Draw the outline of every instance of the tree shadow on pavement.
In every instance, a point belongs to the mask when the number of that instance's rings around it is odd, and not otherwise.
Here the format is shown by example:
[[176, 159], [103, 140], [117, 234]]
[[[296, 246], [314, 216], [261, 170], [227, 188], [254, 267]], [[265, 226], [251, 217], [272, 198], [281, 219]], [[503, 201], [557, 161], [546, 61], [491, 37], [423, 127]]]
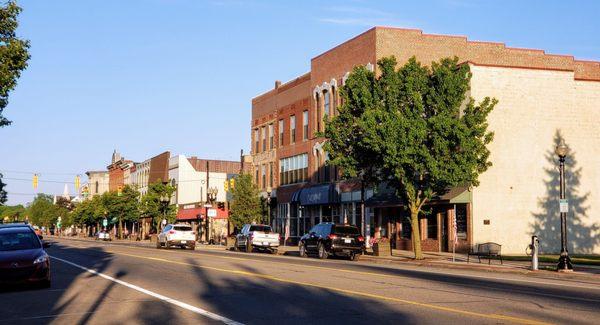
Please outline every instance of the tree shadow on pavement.
[[[368, 324], [411, 324], [417, 322], [411, 316], [403, 314], [397, 310], [391, 309], [388, 303], [362, 297], [353, 297], [324, 288], [319, 288], [270, 280], [268, 276], [260, 274], [256, 269], [243, 264], [238, 264], [234, 267], [241, 269], [244, 275], [219, 274], [214, 272], [210, 274], [200, 267], [193, 268], [198, 281], [204, 284], [204, 289], [197, 294], [201, 300], [210, 303], [210, 310], [239, 322], [250, 324], [273, 324], [277, 323], [294, 324], [330, 324], [335, 323]], [[196, 264], [191, 258], [187, 263]]]
[[[579, 188], [581, 183], [582, 168], [577, 166], [576, 152], [572, 152], [565, 158], [565, 173], [566, 195], [569, 205], [569, 211], [567, 215], [567, 227], [568, 249], [570, 253], [581, 254], [592, 254], [594, 249], [600, 245], [600, 224], [590, 222], [588, 213], [590, 193], [581, 193]], [[554, 152], [555, 147], [564, 139], [561, 133], [558, 129], [554, 137], [554, 146], [547, 151], [545, 157], [548, 167], [543, 169], [547, 177], [545, 181], [546, 195], [538, 200], [539, 212], [532, 213], [535, 219], [530, 225], [530, 234], [539, 236], [540, 242], [540, 249], [542, 253], [560, 253], [561, 225], [559, 206], [560, 188], [560, 176], [558, 158]]]
[[[85, 271], [55, 259], [50, 258], [52, 285], [46, 289], [37, 289], [31, 286], [14, 286], [8, 291], [0, 291], [0, 300], [6, 303], [0, 303], [0, 323], [46, 324], [58, 319], [55, 316], [62, 313], [72, 305], [78, 303], [79, 296], [73, 288], [75, 282], [81, 279]], [[86, 263], [82, 265], [102, 273], [110, 265], [113, 258], [111, 254], [106, 252], [101, 248], [93, 247], [84, 249], [62, 245], [54, 241], [52, 246], [45, 251], [51, 256], [55, 256], [70, 260], [70, 256], [79, 256], [83, 255], [87, 257]], [[78, 310], [77, 314], [81, 316], [84, 323], [88, 320], [101, 303], [105, 296], [101, 295], [88, 311]], [[109, 285], [105, 290], [109, 290], [113, 287]]]

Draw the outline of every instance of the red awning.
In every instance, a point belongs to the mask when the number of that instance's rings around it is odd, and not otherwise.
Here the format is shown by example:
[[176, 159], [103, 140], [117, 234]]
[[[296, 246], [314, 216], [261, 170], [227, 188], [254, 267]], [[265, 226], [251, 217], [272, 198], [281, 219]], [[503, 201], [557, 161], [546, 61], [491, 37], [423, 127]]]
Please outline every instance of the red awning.
[[217, 208], [217, 216], [212, 219], [228, 219], [228, 214], [229, 216], [228, 210], [224, 209], [222, 210]]
[[182, 209], [177, 212], [177, 220], [196, 220], [200, 219], [203, 215], [204, 208], [194, 208], [190, 209]]

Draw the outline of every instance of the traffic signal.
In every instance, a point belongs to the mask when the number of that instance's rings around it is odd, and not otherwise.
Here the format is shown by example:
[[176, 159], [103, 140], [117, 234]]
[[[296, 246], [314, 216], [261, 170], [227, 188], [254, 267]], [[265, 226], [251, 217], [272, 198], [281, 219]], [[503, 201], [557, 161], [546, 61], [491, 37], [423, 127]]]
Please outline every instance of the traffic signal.
[[225, 208], [225, 203], [223, 202], [218, 202], [218, 207], [220, 210], [224, 210]]
[[78, 174], [75, 178], [75, 189], [78, 190], [79, 190], [80, 186], [80, 177]]
[[37, 189], [38, 188], [38, 184], [39, 178], [37, 174], [34, 174], [32, 182], [33, 186], [33, 189]]
[[224, 188], [225, 192], [228, 192], [229, 190], [229, 181], [226, 180], [224, 183]]
[[235, 178], [231, 178], [229, 181], [230, 183], [229, 187], [232, 191], [234, 189], [235, 185]]
[[121, 185], [119, 185], [117, 189], [117, 194], [118, 196], [122, 196], [122, 192], [123, 186]]

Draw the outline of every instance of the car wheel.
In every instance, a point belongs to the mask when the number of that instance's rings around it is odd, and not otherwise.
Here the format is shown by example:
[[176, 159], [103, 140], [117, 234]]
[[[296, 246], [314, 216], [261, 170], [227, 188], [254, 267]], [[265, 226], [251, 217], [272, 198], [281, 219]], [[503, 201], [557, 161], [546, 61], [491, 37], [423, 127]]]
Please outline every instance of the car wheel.
[[329, 254], [328, 253], [323, 243], [319, 243], [318, 248], [318, 255], [320, 259], [327, 259]]
[[360, 253], [356, 252], [357, 253], [352, 253], [350, 256], [350, 260], [354, 261], [358, 261], [360, 258]]
[[271, 254], [276, 255], [277, 255], [278, 251], [278, 249], [271, 249]]
[[189, 248], [191, 250], [195, 250], [195, 243], [194, 245], [190, 245]]
[[304, 258], [308, 256], [307, 255], [306, 249], [304, 244], [300, 244], [299, 251], [299, 253], [300, 257]]
[[156, 244], [156, 248], [159, 249], [161, 248], [161, 244], [158, 238], [157, 239]]
[[248, 241], [246, 242], [246, 246], [245, 248], [247, 253], [251, 253], [252, 252], [252, 248], [253, 248], [251, 243]]
[[171, 247], [169, 243], [167, 242], [169, 241], [165, 241], [165, 247], [166, 249], [170, 249]]

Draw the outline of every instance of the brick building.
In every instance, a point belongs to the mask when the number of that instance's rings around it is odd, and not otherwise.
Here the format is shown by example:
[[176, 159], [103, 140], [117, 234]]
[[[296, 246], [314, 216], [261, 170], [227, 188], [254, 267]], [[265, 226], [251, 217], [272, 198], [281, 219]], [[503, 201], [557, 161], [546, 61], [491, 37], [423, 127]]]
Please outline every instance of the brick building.
[[548, 54], [540, 50], [511, 48], [501, 43], [471, 41], [461, 36], [429, 35], [417, 30], [382, 27], [375, 27], [313, 58], [310, 71], [286, 83], [275, 82], [275, 88], [252, 99], [252, 151], [255, 181], [264, 192], [270, 192], [273, 198], [274, 226], [293, 240], [321, 221], [345, 221], [359, 225], [367, 236], [388, 236], [396, 247], [410, 249], [410, 231], [405, 217], [407, 213], [393, 193], [383, 190], [367, 192], [367, 214], [361, 217], [359, 207], [360, 193], [355, 183], [338, 181], [337, 171], [325, 164], [327, 153], [322, 150], [323, 139], [315, 137], [315, 132], [323, 128], [322, 118], [335, 115], [340, 102], [338, 91], [354, 66], [362, 64], [373, 70], [378, 59], [394, 55], [401, 65], [414, 55], [424, 65], [445, 57], [456, 57], [470, 66], [472, 74], [470, 96], [478, 101], [488, 96], [497, 98], [500, 102], [489, 117], [489, 127], [495, 134], [495, 140], [490, 146], [493, 166], [480, 177], [481, 185], [475, 188], [456, 188], [431, 203], [431, 213], [422, 217], [420, 230], [426, 251], [446, 251], [451, 249], [452, 228], [450, 220], [456, 215], [460, 251], [475, 243], [491, 241], [501, 243], [505, 253], [522, 253], [532, 234], [540, 235], [544, 251], [555, 252], [559, 247], [558, 205], [555, 191], [556, 163], [552, 153], [560, 136], [571, 147], [573, 155], [567, 159], [567, 166], [571, 168], [569, 225], [570, 251], [584, 253], [600, 253], [600, 207], [596, 205], [600, 194], [600, 134], [594, 125], [600, 116], [600, 62], [575, 60], [572, 56]]

